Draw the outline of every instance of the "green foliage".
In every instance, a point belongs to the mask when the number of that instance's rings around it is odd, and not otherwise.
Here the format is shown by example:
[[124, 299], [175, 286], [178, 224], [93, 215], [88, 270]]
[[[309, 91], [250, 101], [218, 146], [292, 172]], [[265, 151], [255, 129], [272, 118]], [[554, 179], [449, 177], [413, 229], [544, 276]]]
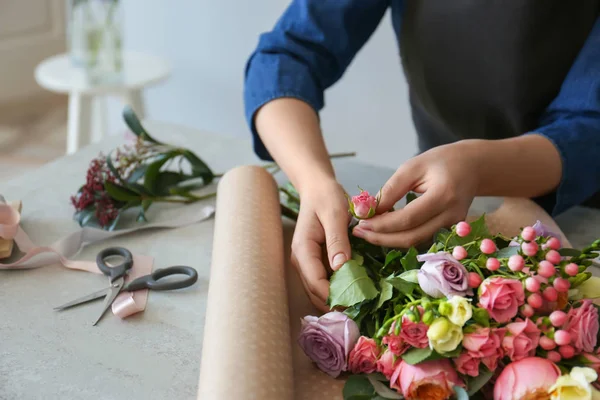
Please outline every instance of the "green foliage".
[[354, 260], [350, 260], [332, 275], [330, 282], [330, 291], [328, 301], [329, 307], [342, 306], [349, 307], [366, 300], [374, 299], [379, 293], [370, 277], [368, 276], [366, 268]]

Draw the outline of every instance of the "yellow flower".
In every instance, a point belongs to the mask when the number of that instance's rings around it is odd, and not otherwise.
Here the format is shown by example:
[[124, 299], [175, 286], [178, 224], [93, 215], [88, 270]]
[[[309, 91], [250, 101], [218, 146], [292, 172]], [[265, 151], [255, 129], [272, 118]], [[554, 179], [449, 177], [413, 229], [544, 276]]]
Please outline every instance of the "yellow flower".
[[581, 298], [596, 299], [600, 298], [600, 277], [590, 277], [590, 278], [577, 287], [577, 297]]
[[564, 375], [559, 377], [556, 382], [549, 390], [551, 400], [596, 400], [600, 399], [600, 392], [593, 388], [591, 383], [596, 381], [598, 377], [596, 372], [590, 368], [574, 367], [571, 371], [569, 375]]
[[462, 341], [463, 337], [462, 328], [452, 323], [443, 317], [441, 317], [433, 321], [427, 332], [430, 346], [432, 348], [436, 351], [441, 354], [455, 350]]
[[472, 318], [473, 314], [472, 307], [469, 300], [463, 297], [459, 296], [454, 296], [446, 302], [451, 306], [451, 310], [447, 316], [450, 321], [455, 325], [462, 327], [468, 320]]

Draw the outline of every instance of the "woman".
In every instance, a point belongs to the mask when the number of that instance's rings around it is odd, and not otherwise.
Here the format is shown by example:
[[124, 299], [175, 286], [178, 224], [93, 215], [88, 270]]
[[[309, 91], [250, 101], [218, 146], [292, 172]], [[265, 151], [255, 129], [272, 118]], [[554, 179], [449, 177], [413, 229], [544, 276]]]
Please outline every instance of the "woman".
[[410, 190], [424, 194], [403, 209], [379, 215], [358, 225], [352, 233], [376, 244], [404, 248], [429, 238], [437, 229], [464, 219], [474, 196], [515, 196], [532, 198], [554, 216], [600, 192], [600, 1], [584, 0], [569, 3], [561, 0], [504, 2], [489, 0], [420, 1], [382, 0], [293, 0], [272, 31], [261, 35], [257, 49], [250, 58], [246, 67], [245, 106], [257, 153], [263, 159], [275, 159], [300, 192], [302, 206], [293, 242], [293, 260], [314, 303], [324, 310], [329, 288], [320, 246], [326, 245], [328, 262], [335, 271], [351, 256], [347, 230], [347, 205], [342, 188], [336, 180], [319, 127], [318, 112], [323, 106], [323, 92], [337, 81], [390, 7], [410, 94], [413, 119], [419, 138], [420, 154], [402, 165], [383, 187], [380, 210], [388, 210]]

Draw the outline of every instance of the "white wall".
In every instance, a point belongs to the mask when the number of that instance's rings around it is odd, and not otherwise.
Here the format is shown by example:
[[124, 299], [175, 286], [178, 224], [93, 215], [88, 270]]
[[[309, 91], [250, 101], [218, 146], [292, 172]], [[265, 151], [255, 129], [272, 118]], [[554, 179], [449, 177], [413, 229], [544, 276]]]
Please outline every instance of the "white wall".
[[[169, 81], [147, 91], [148, 118], [182, 124], [225, 135], [249, 137], [243, 110], [243, 73], [245, 62], [257, 43], [259, 33], [270, 30], [288, 4], [288, 0], [218, 1], [194, 0], [123, 0], [125, 11], [125, 48], [149, 52], [166, 57], [172, 65], [173, 73]], [[416, 152], [416, 140], [408, 106], [406, 86], [401, 68], [396, 41], [388, 13], [376, 33], [358, 55], [346, 74], [326, 95], [326, 107], [322, 114], [323, 128], [330, 152], [356, 150], [365, 161], [396, 167]], [[120, 122], [120, 105], [112, 102], [109, 107], [113, 118], [111, 127], [114, 132]]]

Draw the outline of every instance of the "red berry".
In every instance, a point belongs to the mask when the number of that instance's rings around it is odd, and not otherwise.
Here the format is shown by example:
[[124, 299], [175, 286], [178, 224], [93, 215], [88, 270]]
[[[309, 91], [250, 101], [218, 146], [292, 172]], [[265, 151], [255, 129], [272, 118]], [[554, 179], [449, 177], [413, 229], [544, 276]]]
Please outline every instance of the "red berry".
[[456, 232], [459, 237], [465, 237], [469, 235], [471, 231], [471, 227], [467, 222], [461, 221], [456, 226]]
[[533, 293], [527, 298], [527, 302], [532, 308], [537, 309], [541, 308], [543, 304], [543, 300], [542, 296], [538, 293]]
[[478, 274], [474, 272], [470, 272], [468, 275], [468, 281], [469, 287], [473, 288], [477, 288], [481, 285], [482, 281], [482, 279]]
[[579, 267], [577, 264], [573, 263], [569, 263], [569, 264], [565, 266], [565, 272], [570, 276], [575, 276], [577, 275], [579, 271]]
[[539, 281], [532, 277], [528, 277], [525, 281], [525, 285], [527, 290], [532, 293], [537, 292], [540, 290], [540, 283]]
[[489, 258], [486, 262], [486, 268], [491, 271], [495, 271], [499, 269], [500, 267], [500, 263], [498, 259], [491, 257], [493, 258]]
[[553, 285], [557, 292], [568, 292], [571, 284], [570, 283], [567, 279], [561, 278], [556, 278]]
[[554, 340], [558, 346], [563, 346], [567, 345], [571, 343], [571, 336], [568, 331], [563, 330], [559, 330], [555, 332], [554, 336]]
[[562, 259], [561, 255], [555, 250], [551, 250], [546, 254], [545, 259], [554, 264], [556, 265], [559, 264]]
[[552, 237], [546, 243], [549, 248], [555, 250], [559, 250], [560, 248], [560, 240], [554, 237]]
[[544, 299], [545, 299], [550, 302], [554, 302], [557, 301], [558, 297], [558, 293], [555, 288], [554, 288], [550, 286], [545, 289], [544, 288], [543, 295]]
[[531, 257], [536, 255], [539, 248], [537, 243], [535, 242], [524, 242], [526, 243], [522, 243], [521, 248], [524, 254]]
[[456, 246], [453, 250], [452, 254], [455, 259], [459, 261], [467, 257], [467, 251], [461, 246]]
[[490, 239], [483, 239], [480, 245], [480, 249], [482, 253], [487, 254], [491, 254], [495, 252], [496, 250], [496, 246], [494, 242]]
[[509, 258], [508, 263], [508, 267], [513, 271], [521, 271], [525, 265], [525, 262], [522, 256], [518, 255], [514, 255]]
[[547, 355], [547, 359], [555, 363], [556, 363], [560, 362], [562, 358], [560, 354], [556, 351], [549, 351]]
[[534, 314], [535, 312], [533, 308], [528, 304], [525, 304], [521, 306], [521, 313], [523, 316], [527, 318], [531, 318]]
[[558, 327], [559, 327], [565, 324], [567, 319], [567, 314], [562, 311], [558, 310], [553, 312], [552, 312], [549, 317], [550, 320], [553, 326]]
[[548, 351], [553, 350], [555, 347], [556, 349], [556, 343], [551, 339], [546, 336], [542, 336], [539, 341], [540, 347], [545, 350]]
[[522, 238], [527, 241], [531, 241], [535, 240], [536, 236], [535, 228], [528, 226], [522, 229], [521, 236]]
[[571, 358], [575, 356], [575, 349], [570, 345], [559, 346], [559, 352], [562, 357], [563, 358], [567, 359]]
[[556, 272], [555, 267], [553, 264], [548, 261], [544, 260], [540, 262], [539, 261], [538, 270], [538, 274], [542, 276], [543, 277], [548, 278], [552, 277], [555, 273]]

